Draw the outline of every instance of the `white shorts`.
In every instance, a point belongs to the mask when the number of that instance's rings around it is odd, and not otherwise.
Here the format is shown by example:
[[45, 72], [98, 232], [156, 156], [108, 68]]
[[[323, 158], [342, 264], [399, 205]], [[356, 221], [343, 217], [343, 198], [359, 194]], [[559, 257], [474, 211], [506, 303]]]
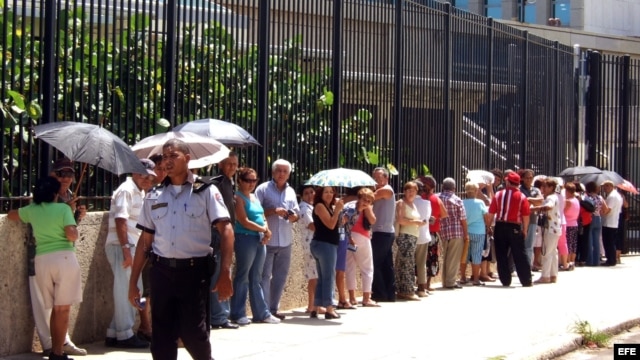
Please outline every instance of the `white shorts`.
[[59, 251], [48, 254], [40, 255], [35, 257], [36, 282], [42, 293], [44, 304], [46, 309], [50, 309], [54, 306], [65, 305], [72, 305], [82, 302], [82, 284], [80, 267], [74, 252], [72, 251]]

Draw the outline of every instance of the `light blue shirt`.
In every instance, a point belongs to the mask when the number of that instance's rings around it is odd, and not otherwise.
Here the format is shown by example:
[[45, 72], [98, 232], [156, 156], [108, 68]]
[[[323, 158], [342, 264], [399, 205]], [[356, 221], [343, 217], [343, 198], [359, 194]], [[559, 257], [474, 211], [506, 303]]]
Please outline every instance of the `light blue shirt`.
[[182, 259], [196, 257], [203, 257], [211, 254], [213, 250], [211, 246], [211, 226], [219, 220], [229, 220], [230, 216], [218, 189], [212, 185], [197, 193], [193, 191], [195, 176], [189, 172], [188, 180], [177, 193], [173, 185], [165, 185], [149, 192], [146, 197], [138, 222], [137, 227], [142, 230], [154, 234], [154, 240], [152, 244], [153, 252], [161, 257]]
[[463, 203], [467, 218], [467, 223], [468, 233], [473, 234], [480, 234], [484, 235], [486, 232], [486, 228], [484, 220], [484, 215], [488, 212], [488, 208], [482, 200], [477, 199], [464, 199]]
[[[272, 180], [263, 183], [258, 186], [255, 191], [255, 195], [262, 204], [263, 209], [268, 209], [283, 208], [294, 212], [299, 215], [300, 212], [295, 192], [293, 188], [286, 184], [284, 190], [280, 191], [274, 181]], [[293, 239], [293, 224], [287, 220], [275, 214], [266, 217], [269, 228], [271, 230], [272, 236], [266, 246], [286, 247], [291, 246]]]

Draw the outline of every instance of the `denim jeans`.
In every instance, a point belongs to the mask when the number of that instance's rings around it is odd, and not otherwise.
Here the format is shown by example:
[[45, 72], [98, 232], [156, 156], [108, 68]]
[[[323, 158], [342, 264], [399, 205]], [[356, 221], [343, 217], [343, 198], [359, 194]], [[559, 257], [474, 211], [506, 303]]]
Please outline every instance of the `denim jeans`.
[[[210, 310], [210, 324], [214, 326], [218, 326], [223, 325], [228, 322], [230, 312], [230, 308], [229, 301], [219, 301], [217, 292], [212, 292], [209, 294]], [[217, 252], [215, 257], [216, 265], [215, 272], [212, 276], [211, 281], [211, 285], [210, 289], [213, 290], [214, 289], [219, 278], [220, 272], [220, 260], [219, 255]]]
[[258, 235], [251, 235], [236, 233], [235, 236], [234, 249], [236, 261], [236, 272], [233, 282], [234, 293], [231, 299], [231, 319], [236, 320], [246, 316], [246, 300], [248, 294], [254, 321], [260, 321], [266, 319], [271, 315], [266, 302], [261, 284], [262, 273], [266, 255], [266, 247], [261, 243]]
[[285, 247], [271, 246], [267, 246], [267, 252], [263, 270], [262, 279], [261, 283], [265, 298], [269, 307], [270, 312], [274, 314], [278, 312], [281, 297], [285, 288], [291, 261], [291, 252], [292, 250], [291, 245]]
[[318, 272], [318, 277], [315, 294], [314, 303], [315, 306], [322, 306], [324, 307], [333, 306], [334, 291], [335, 285], [335, 269], [337, 257], [337, 250], [338, 246], [325, 242], [312, 240], [311, 245], [311, 252], [316, 261]]
[[600, 266], [600, 238], [602, 227], [602, 220], [600, 216], [593, 216], [592, 221], [590, 226], [589, 245], [589, 249], [587, 261], [588, 266]]
[[533, 263], [533, 259], [534, 255], [533, 250], [536, 233], [537, 226], [537, 222], [533, 221], [529, 223], [527, 231], [527, 235], [525, 239], [524, 248], [526, 255], [530, 265], [534, 264]]
[[[133, 328], [136, 318], [136, 309], [130, 304], [128, 299], [129, 281], [131, 273], [131, 267], [123, 268], [122, 264], [124, 259], [123, 254], [123, 249], [118, 245], [106, 245], [105, 250], [107, 258], [112, 270], [114, 278], [113, 287], [114, 312], [112, 320], [107, 331], [106, 336], [110, 338], [117, 338], [117, 340], [126, 340], [134, 335]], [[138, 287], [142, 292], [142, 281], [140, 277], [138, 280]], [[134, 256], [135, 248], [128, 249]]]

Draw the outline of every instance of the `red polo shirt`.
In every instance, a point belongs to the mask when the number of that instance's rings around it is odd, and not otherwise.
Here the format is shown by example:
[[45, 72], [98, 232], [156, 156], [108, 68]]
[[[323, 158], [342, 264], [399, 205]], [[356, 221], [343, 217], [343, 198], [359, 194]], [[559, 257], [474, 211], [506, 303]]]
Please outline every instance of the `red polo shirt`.
[[434, 223], [429, 225], [429, 230], [431, 233], [440, 232], [440, 223], [441, 209], [438, 201], [439, 197], [435, 194], [432, 194], [428, 196], [428, 200], [430, 201], [431, 205], [432, 214], [430, 214], [436, 218], [434, 219], [436, 219]]
[[489, 212], [496, 215], [496, 221], [503, 221], [522, 224], [522, 216], [529, 216], [530, 212], [529, 203], [525, 195], [519, 191], [517, 187], [508, 186], [505, 190], [498, 191], [492, 200], [489, 208]]

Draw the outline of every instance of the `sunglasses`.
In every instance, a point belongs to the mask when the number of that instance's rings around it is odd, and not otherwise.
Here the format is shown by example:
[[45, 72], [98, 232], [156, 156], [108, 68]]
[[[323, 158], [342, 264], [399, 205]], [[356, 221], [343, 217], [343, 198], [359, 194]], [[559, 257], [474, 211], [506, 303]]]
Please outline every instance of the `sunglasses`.
[[258, 179], [254, 179], [240, 178], [243, 182], [251, 183], [255, 183], [259, 180]]
[[69, 177], [71, 178], [75, 176], [75, 172], [73, 171], [56, 171], [55, 173], [57, 177], [66, 178], [64, 177]]

